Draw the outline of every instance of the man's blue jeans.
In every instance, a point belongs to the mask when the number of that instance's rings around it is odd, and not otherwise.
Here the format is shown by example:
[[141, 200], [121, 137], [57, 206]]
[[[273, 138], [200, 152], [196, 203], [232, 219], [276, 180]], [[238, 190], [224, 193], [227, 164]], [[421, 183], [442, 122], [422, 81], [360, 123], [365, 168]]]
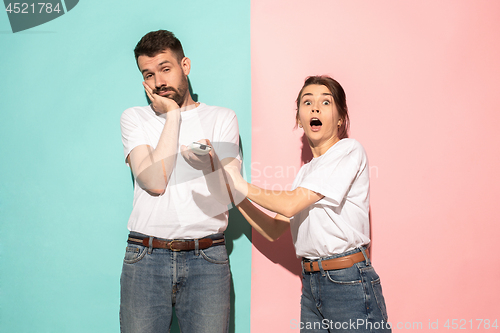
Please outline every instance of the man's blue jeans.
[[[169, 332], [172, 319], [172, 309], [174, 305], [180, 328], [182, 332], [212, 333], [227, 333], [229, 326], [230, 304], [230, 282], [231, 278], [226, 247], [222, 245], [213, 246], [204, 250], [180, 251], [174, 251], [166, 249], [151, 249], [142, 245], [128, 244], [124, 260], [121, 278], [121, 290], [120, 323], [122, 333], [154, 333]], [[131, 233], [132, 236], [145, 236], [137, 233]]]
[[[390, 332], [391, 330], [387, 323], [387, 313], [379, 277], [365, 254], [366, 261], [360, 262], [349, 268], [308, 273], [303, 270], [301, 308], [301, 332], [358, 332]], [[341, 254], [321, 259], [324, 260], [361, 252], [359, 248]]]

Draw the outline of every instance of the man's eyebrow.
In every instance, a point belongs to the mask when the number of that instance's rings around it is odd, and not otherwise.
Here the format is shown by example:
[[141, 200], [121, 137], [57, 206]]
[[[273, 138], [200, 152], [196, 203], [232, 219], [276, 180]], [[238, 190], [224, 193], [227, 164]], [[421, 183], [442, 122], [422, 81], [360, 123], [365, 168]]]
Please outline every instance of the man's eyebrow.
[[[163, 65], [167, 63], [169, 64], [172, 63], [168, 60], [164, 60], [164, 61], [158, 64], [157, 67], [161, 67]], [[146, 72], [150, 71], [149, 69], [145, 69], [140, 72], [143, 74]]]
[[157, 67], [159, 67], [167, 63], [171, 64], [169, 63], [172, 63], [168, 60], [164, 60], [163, 62], [159, 63]]

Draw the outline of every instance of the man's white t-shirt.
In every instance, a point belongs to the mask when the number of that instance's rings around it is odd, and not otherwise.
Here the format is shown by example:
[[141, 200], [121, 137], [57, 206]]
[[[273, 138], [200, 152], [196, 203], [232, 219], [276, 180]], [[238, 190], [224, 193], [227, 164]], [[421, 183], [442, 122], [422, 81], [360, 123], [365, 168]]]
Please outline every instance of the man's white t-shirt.
[[302, 166], [293, 184], [292, 189], [299, 187], [308, 189], [324, 196], [324, 198], [295, 215], [290, 219], [292, 236], [297, 256], [312, 259], [317, 259], [341, 253], [365, 245], [369, 244], [369, 170], [367, 156], [361, 144], [353, 139], [342, 139], [330, 148], [325, 154], [313, 159], [308, 163]]
[[[211, 234], [223, 232], [227, 228], [228, 215], [227, 206], [220, 204], [209, 192], [202, 171], [192, 168], [180, 154], [180, 147], [202, 139], [209, 139], [220, 160], [230, 157], [239, 158], [239, 133], [236, 115], [231, 109], [201, 104], [197, 107], [190, 110], [181, 112], [181, 121], [178, 146], [174, 169], [171, 174], [165, 193], [159, 196], [152, 196], [142, 189], [135, 180], [133, 207], [128, 224], [129, 230], [160, 238], [173, 239], [186, 239], [201, 238]], [[134, 148], [140, 145], [149, 145], [154, 149], [157, 145], [165, 123], [165, 116], [156, 114], [150, 106], [129, 108], [122, 113], [121, 120], [122, 140], [124, 148], [125, 159]]]

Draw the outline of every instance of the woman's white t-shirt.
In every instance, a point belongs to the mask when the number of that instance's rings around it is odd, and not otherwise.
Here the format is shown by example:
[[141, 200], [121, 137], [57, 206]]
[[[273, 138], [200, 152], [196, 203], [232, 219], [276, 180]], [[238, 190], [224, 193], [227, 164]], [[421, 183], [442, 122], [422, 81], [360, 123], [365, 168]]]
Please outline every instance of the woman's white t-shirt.
[[292, 236], [297, 256], [312, 259], [317, 259], [338, 254], [370, 243], [369, 215], [369, 168], [366, 154], [360, 143], [353, 139], [342, 139], [330, 148], [325, 154], [313, 159], [308, 163], [302, 166], [293, 184], [292, 189], [302, 187], [320, 194], [325, 197], [295, 215], [290, 219]]

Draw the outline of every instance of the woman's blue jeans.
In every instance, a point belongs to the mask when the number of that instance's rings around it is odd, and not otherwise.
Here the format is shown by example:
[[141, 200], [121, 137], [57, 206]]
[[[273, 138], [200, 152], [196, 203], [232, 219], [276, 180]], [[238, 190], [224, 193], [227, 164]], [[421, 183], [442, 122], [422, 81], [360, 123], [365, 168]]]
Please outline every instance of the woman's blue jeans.
[[[204, 250], [176, 251], [165, 249], [151, 249], [142, 245], [128, 244], [124, 260], [121, 278], [121, 290], [120, 323], [122, 333], [168, 333], [172, 320], [172, 310], [174, 306], [181, 332], [220, 333], [227, 333], [229, 326], [230, 304], [230, 284], [231, 278], [226, 247], [222, 245], [213, 246]], [[135, 232], [131, 235], [140, 235]]]
[[[365, 254], [366, 260], [358, 263], [349, 268], [333, 270], [308, 273], [303, 270], [302, 287], [300, 332], [310, 332], [391, 332], [390, 326], [387, 322], [387, 313], [379, 277]], [[355, 249], [342, 254], [320, 259], [324, 260], [343, 256], [358, 252], [361, 249]]]

